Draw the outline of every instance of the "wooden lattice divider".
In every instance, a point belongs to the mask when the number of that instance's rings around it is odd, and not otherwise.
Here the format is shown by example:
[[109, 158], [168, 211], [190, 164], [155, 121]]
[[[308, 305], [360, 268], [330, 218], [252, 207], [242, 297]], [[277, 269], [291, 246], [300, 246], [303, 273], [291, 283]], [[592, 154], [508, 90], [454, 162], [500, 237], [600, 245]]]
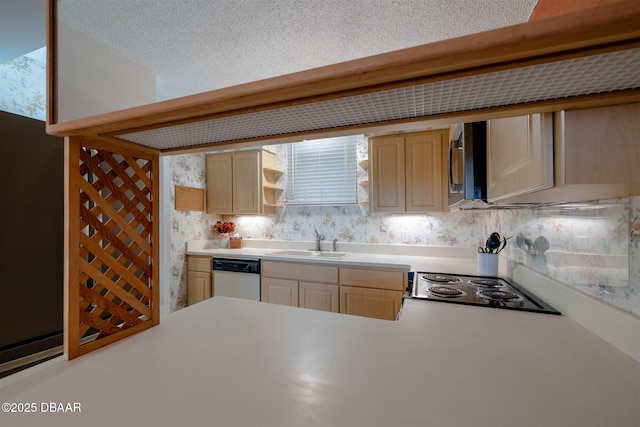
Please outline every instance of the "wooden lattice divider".
[[158, 172], [159, 162], [156, 154], [119, 149], [105, 149], [103, 144], [96, 144], [97, 148], [91, 148], [86, 139], [81, 140], [71, 137], [65, 140], [66, 209], [65, 214], [65, 316], [64, 320], [65, 358], [71, 359], [159, 323], [158, 236]]

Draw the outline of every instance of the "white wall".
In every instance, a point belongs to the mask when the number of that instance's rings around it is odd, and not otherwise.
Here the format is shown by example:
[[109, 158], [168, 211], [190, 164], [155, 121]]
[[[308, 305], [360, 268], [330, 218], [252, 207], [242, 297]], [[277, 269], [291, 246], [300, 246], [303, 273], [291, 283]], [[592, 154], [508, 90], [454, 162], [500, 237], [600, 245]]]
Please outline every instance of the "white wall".
[[148, 70], [118, 55], [73, 29], [61, 23], [58, 28], [58, 40], [57, 105], [58, 123], [91, 116], [107, 112], [155, 102], [155, 76]]

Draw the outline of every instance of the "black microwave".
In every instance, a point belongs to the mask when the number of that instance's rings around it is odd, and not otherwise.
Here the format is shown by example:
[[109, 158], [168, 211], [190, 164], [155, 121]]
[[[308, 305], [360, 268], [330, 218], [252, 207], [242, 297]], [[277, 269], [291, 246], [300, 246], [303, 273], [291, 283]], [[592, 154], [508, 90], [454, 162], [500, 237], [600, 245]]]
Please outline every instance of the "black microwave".
[[487, 159], [486, 136], [486, 122], [476, 122], [457, 125], [449, 145], [448, 180], [448, 203], [450, 208], [459, 209], [465, 209], [482, 208], [487, 206]]

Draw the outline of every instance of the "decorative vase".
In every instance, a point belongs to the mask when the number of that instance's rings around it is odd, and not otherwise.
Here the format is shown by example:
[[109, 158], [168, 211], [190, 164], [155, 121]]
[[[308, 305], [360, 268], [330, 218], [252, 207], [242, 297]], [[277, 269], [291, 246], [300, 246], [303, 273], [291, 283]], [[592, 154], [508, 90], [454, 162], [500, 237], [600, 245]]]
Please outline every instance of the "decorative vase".
[[229, 248], [229, 233], [220, 233], [219, 246], [219, 248]]

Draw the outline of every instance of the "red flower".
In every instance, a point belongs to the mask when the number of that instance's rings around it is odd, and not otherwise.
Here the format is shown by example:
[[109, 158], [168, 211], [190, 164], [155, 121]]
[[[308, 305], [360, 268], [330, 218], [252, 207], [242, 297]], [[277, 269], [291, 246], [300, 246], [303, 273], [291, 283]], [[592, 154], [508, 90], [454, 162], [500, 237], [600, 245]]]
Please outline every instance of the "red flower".
[[230, 233], [234, 231], [235, 230], [235, 226], [233, 222], [225, 222], [223, 223], [222, 221], [218, 220], [213, 227], [214, 230], [220, 233]]

